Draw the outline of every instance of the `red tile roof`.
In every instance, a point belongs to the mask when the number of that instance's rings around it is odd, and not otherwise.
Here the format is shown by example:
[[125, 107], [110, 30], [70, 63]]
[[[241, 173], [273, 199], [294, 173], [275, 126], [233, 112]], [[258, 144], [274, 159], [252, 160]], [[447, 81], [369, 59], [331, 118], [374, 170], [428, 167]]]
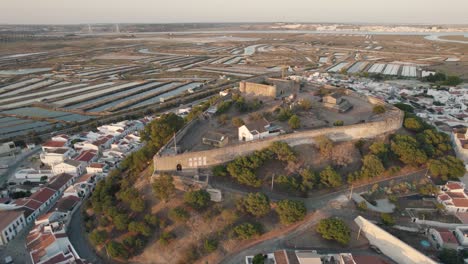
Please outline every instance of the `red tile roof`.
[[80, 177], [76, 182], [76, 183], [87, 182], [91, 177], [95, 176], [95, 174], [89, 173], [87, 174], [86, 174]]
[[357, 264], [387, 264], [389, 263], [380, 258], [376, 256], [364, 255], [353, 255], [353, 258], [356, 263]]
[[72, 179], [74, 178], [74, 176], [69, 174], [64, 173], [57, 176], [51, 180], [47, 187], [56, 191], [58, 191], [64, 186]]
[[43, 203], [44, 203], [50, 199], [56, 192], [55, 190], [46, 187], [33, 194], [29, 197], [32, 201], [33, 200]]
[[103, 168], [105, 165], [106, 164], [100, 163], [92, 163], [87, 167], [96, 168]]
[[44, 147], [57, 148], [59, 148], [65, 146], [66, 142], [62, 141], [56, 141], [50, 140], [41, 145]]
[[81, 152], [79, 156], [74, 159], [74, 160], [88, 163], [89, 162], [95, 158], [97, 154], [95, 150], [86, 150], [82, 152]]
[[457, 182], [447, 182], [445, 186], [451, 190], [464, 189], [463, 185], [461, 183]]
[[446, 194], [441, 194], [443, 195], [439, 195], [438, 198], [443, 201], [450, 200], [451, 198]]
[[443, 242], [446, 243], [454, 244], [458, 244], [458, 242], [456, 238], [451, 231], [450, 231], [446, 229], [437, 229], [441, 237]]
[[454, 198], [456, 199], [452, 199], [452, 203], [453, 201], [454, 206], [459, 207], [468, 207], [468, 199], [464, 198]]
[[5, 211], [0, 211], [0, 232], [1, 232], [14, 221], [24, 214], [24, 211], [12, 210], [9, 210]]

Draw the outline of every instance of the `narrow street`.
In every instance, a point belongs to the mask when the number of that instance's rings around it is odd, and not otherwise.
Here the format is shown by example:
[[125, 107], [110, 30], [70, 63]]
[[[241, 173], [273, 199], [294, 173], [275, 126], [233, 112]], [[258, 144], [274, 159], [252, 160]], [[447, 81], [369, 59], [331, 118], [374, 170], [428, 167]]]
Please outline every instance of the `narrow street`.
[[103, 263], [99, 257], [96, 254], [86, 238], [85, 230], [83, 226], [82, 216], [81, 211], [81, 206], [73, 213], [71, 221], [67, 231], [68, 237], [73, 246], [81, 258], [83, 258], [89, 261], [94, 264]]

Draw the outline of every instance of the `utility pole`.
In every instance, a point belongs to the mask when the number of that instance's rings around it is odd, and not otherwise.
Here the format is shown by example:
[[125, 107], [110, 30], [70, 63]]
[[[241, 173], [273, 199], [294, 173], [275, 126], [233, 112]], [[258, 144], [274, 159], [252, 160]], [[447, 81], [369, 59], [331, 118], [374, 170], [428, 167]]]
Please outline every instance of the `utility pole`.
[[362, 228], [362, 226], [360, 226], [357, 237], [357, 240], [359, 240]]
[[274, 185], [274, 180], [275, 174], [272, 174], [271, 190], [273, 191]]
[[176, 140], [176, 134], [174, 131], [174, 143], [175, 153], [177, 154], [178, 153], [177, 149]]
[[349, 198], [347, 199], [351, 200], [353, 192], [353, 187], [355, 186], [351, 185]]

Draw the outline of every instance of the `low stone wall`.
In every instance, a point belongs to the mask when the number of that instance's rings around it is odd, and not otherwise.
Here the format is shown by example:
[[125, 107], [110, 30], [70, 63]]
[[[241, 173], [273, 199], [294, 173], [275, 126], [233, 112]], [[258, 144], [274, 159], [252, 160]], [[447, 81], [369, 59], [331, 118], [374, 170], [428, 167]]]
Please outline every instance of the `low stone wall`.
[[191, 152], [175, 155], [156, 155], [154, 158], [154, 164], [155, 172], [171, 171], [175, 171], [178, 166], [183, 170], [187, 168], [207, 168], [216, 165], [225, 163], [234, 159], [237, 157], [250, 154], [254, 151], [265, 148], [275, 141], [282, 141], [287, 143], [292, 146], [304, 144], [313, 144], [316, 137], [323, 135], [333, 138], [337, 138], [337, 141], [345, 141], [366, 138], [373, 138], [389, 132], [393, 132], [401, 128], [404, 116], [403, 112], [398, 110], [392, 109], [393, 113], [384, 120], [347, 126], [325, 128], [282, 135], [275, 137], [243, 143], [222, 148], [195, 152]]

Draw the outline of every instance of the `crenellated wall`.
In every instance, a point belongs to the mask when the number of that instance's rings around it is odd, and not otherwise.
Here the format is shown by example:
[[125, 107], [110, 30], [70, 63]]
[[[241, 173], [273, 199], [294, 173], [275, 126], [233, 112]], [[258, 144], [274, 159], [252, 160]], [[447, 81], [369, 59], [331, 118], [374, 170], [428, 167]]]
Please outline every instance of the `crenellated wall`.
[[[179, 164], [183, 169], [207, 168], [216, 165], [225, 163], [234, 159], [239, 156], [248, 155], [255, 151], [269, 146], [272, 142], [279, 141], [285, 142], [292, 146], [307, 144], [314, 144], [314, 139], [318, 136], [325, 135], [336, 141], [345, 141], [366, 138], [373, 138], [383, 134], [393, 132], [401, 128], [404, 116], [403, 112], [393, 106], [383, 115], [385, 119], [378, 121], [358, 124], [346, 126], [325, 128], [312, 130], [280, 135], [279, 136], [255, 141], [236, 144], [221, 148], [203, 151], [189, 152], [176, 155], [156, 155], [154, 158], [154, 164], [155, 172], [171, 171], [175, 171]], [[368, 98], [374, 104], [382, 104], [381, 100]]]

